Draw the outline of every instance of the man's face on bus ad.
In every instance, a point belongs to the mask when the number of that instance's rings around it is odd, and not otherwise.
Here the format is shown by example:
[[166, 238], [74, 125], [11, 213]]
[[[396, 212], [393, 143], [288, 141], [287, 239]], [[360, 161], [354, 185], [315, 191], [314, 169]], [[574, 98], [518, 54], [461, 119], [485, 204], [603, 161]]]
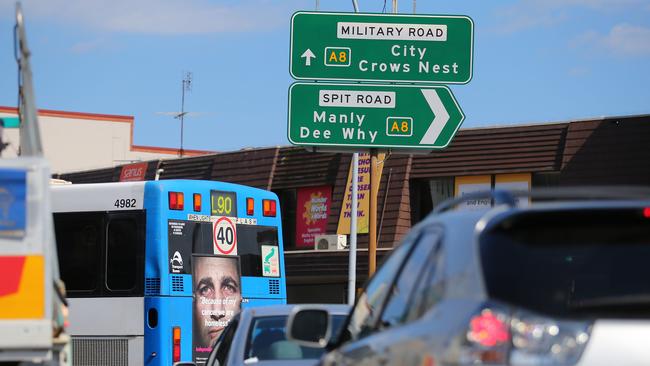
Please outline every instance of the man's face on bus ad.
[[241, 282], [239, 270], [239, 257], [206, 257], [193, 257], [193, 283], [194, 307], [193, 311], [194, 331], [193, 339], [195, 353], [209, 352], [212, 346], [232, 317], [240, 311], [242, 298], [241, 293]]

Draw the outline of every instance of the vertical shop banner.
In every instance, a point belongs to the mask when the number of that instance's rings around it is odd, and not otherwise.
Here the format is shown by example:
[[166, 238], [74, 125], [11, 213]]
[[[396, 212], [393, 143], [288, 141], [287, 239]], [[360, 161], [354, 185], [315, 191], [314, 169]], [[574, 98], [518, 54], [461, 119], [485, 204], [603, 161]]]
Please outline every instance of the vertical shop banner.
[[[470, 193], [484, 191], [490, 191], [492, 187], [491, 184], [491, 175], [485, 175], [483, 176], [467, 176], [455, 177], [455, 197], [461, 197]], [[473, 210], [489, 207], [491, 206], [491, 201], [488, 197], [483, 199], [474, 199], [468, 200], [458, 205], [458, 209]]]
[[216, 341], [230, 321], [241, 309], [242, 298], [240, 260], [239, 256], [200, 256], [194, 255], [192, 259], [193, 326], [192, 339], [193, 360], [198, 365], [204, 365]]
[[[369, 210], [370, 188], [370, 174], [371, 158], [369, 153], [361, 153], [359, 156], [358, 168], [357, 217], [357, 233], [369, 233]], [[346, 185], [345, 192], [338, 223], [337, 234], [350, 234], [350, 222], [352, 203], [352, 162], [351, 162]], [[383, 165], [385, 154], [380, 153], [377, 159], [379, 163], [374, 171], [376, 179], [380, 179], [382, 175]], [[378, 192], [374, 192], [375, 196]]]
[[[495, 189], [500, 189], [516, 191], [530, 191], [532, 178], [531, 177], [531, 173], [517, 173], [513, 174], [500, 174], [495, 176]], [[518, 206], [522, 207], [526, 207], [530, 205], [530, 199], [526, 197], [518, 197], [517, 202]]]
[[331, 197], [332, 191], [330, 186], [323, 186], [319, 187], [299, 188], [297, 192], [296, 229], [296, 238], [295, 242], [297, 248], [313, 248], [314, 244], [314, 239], [316, 235], [325, 234], [331, 203]]

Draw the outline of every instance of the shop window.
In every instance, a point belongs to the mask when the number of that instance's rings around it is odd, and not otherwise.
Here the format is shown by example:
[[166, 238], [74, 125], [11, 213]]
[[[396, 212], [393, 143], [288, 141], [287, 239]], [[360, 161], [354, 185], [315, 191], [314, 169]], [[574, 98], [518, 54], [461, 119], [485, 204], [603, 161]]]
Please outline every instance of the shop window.
[[449, 198], [453, 197], [454, 191], [454, 180], [451, 178], [438, 178], [431, 180], [412, 180], [410, 183], [411, 220], [413, 225], [425, 218], [433, 209], [436, 205]]
[[534, 173], [532, 176], [532, 187], [535, 188], [556, 187], [559, 186], [559, 179], [560, 175], [559, 172], [543, 172], [539, 173]]
[[430, 195], [433, 207], [450, 198], [454, 197], [454, 179], [451, 177], [447, 178], [441, 178], [429, 181]]

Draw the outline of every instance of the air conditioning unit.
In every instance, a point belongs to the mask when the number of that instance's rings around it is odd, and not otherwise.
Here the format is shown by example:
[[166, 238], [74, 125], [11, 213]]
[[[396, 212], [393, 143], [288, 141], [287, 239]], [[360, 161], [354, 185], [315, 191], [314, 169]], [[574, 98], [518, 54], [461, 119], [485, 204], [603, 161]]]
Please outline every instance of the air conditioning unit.
[[348, 248], [347, 241], [347, 235], [341, 235], [331, 234], [329, 235], [315, 235], [315, 241], [314, 250], [326, 251], [327, 250], [343, 250]]

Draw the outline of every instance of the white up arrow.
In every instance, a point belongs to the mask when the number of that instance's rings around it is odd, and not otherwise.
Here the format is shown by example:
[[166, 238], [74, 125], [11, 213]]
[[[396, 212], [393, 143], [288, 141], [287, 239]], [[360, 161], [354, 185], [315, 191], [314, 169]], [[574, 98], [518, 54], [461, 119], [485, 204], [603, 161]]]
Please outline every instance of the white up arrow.
[[310, 66], [311, 62], [311, 59], [316, 57], [313, 52], [309, 49], [307, 49], [301, 56], [301, 58], [305, 58], [306, 60], [306, 66]]
[[426, 132], [422, 138], [419, 144], [426, 144], [430, 145], [435, 143], [445, 125], [449, 119], [449, 115], [438, 94], [435, 89], [421, 89], [422, 92], [434, 115], [434, 118]]

